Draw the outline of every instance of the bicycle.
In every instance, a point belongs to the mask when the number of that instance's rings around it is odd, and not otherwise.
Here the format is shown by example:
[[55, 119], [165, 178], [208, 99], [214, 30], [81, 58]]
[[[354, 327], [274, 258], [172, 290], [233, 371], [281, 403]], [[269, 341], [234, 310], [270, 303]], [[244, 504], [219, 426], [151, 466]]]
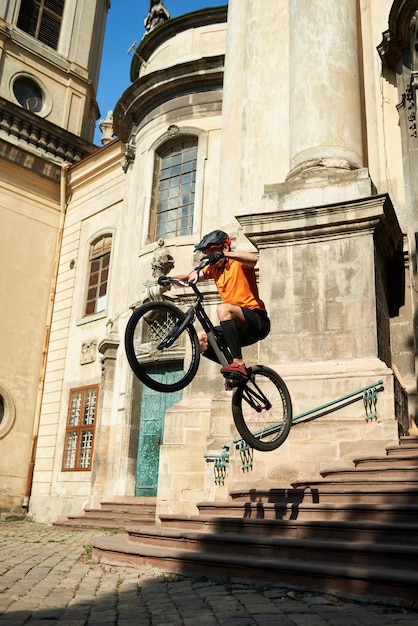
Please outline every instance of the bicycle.
[[[233, 361], [230, 351], [223, 338], [217, 331], [203, 308], [204, 296], [197, 286], [200, 273], [209, 262], [206, 258], [195, 269], [196, 275], [193, 281], [187, 282], [174, 277], [162, 276], [158, 279], [158, 284], [166, 286], [173, 284], [193, 289], [195, 300], [185, 312], [168, 300], [162, 300], [146, 302], [134, 310], [126, 328], [125, 337], [125, 348], [128, 361], [135, 375], [146, 385], [156, 391], [167, 393], [180, 390], [190, 384], [197, 372], [200, 359], [199, 341], [194, 324], [195, 318], [199, 321], [221, 365], [225, 365]], [[226, 378], [226, 388], [233, 391], [232, 402], [232, 411], [234, 422], [239, 433], [246, 443], [253, 448], [263, 451], [271, 451], [283, 444], [289, 433], [292, 421], [292, 406], [289, 392], [283, 380], [274, 370], [262, 365], [247, 367], [249, 378], [239, 381]], [[171, 372], [169, 381], [163, 381], [155, 366], [159, 364], [168, 365], [182, 363], [182, 367]]]

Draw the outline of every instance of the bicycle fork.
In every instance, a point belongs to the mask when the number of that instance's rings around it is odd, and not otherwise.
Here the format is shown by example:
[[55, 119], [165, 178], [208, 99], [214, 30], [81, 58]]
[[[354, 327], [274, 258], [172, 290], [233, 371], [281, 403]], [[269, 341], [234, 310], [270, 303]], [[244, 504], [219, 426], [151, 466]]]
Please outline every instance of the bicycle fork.
[[[252, 377], [251, 376], [248, 382], [243, 386], [242, 397], [256, 412], [260, 413], [264, 410], [270, 410], [272, 406], [271, 402], [268, 399]], [[247, 386], [249, 381], [253, 387]]]

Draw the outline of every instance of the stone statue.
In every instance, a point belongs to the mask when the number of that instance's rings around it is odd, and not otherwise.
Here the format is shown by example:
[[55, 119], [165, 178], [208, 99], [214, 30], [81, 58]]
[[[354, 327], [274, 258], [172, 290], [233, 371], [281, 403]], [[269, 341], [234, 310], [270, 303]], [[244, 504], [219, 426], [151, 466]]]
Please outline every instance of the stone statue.
[[165, 241], [161, 238], [158, 242], [158, 247], [155, 251], [151, 260], [152, 278], [146, 281], [144, 284], [145, 289], [140, 296], [139, 300], [132, 307], [137, 306], [146, 302], [163, 299], [163, 293], [170, 290], [170, 285], [162, 286], [158, 284], [158, 278], [163, 275], [167, 275], [174, 267], [175, 263], [173, 257], [165, 246]]
[[155, 250], [151, 263], [152, 269], [152, 277], [156, 282], [160, 276], [164, 276], [168, 274], [174, 267], [174, 259], [165, 246], [165, 243], [163, 239], [159, 239], [158, 244], [159, 248]]
[[155, 28], [166, 21], [172, 17], [165, 7], [163, 0], [150, 0], [149, 7], [149, 12], [147, 16], [144, 21], [144, 25], [147, 32], [148, 33]]

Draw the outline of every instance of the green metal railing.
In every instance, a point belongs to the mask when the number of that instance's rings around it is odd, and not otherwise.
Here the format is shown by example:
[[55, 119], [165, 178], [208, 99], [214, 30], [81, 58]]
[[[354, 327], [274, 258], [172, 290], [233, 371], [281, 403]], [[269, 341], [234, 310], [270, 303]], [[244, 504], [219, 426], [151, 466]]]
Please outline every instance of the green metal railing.
[[[365, 412], [365, 420], [368, 422], [378, 417], [377, 410], [377, 394], [384, 390], [383, 381], [380, 380], [363, 388], [298, 415], [292, 419], [292, 427], [298, 423], [305, 423], [317, 419], [330, 413], [343, 408], [353, 403], [363, 400]], [[224, 485], [229, 462], [229, 446], [221, 445], [222, 451], [218, 454], [205, 454], [206, 462], [214, 462], [214, 480], [216, 485]], [[241, 456], [241, 471], [249, 471], [253, 465], [253, 449], [241, 438], [237, 438], [232, 441]], [[274, 431], [277, 425], [265, 432]]]
[[205, 454], [204, 456], [207, 462], [214, 462], [214, 481], [216, 485], [224, 485], [226, 474], [227, 469], [229, 464], [229, 446], [222, 444], [221, 447], [223, 449], [221, 453], [217, 454]]

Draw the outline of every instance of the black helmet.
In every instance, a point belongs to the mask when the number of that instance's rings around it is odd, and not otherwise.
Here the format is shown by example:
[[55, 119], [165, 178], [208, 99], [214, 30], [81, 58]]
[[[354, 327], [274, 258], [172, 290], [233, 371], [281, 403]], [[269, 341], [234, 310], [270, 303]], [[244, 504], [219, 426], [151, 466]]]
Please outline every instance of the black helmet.
[[229, 245], [231, 244], [231, 240], [228, 234], [221, 230], [214, 230], [209, 233], [203, 237], [201, 241], [195, 246], [195, 251], [202, 251], [207, 249], [213, 247], [217, 248], [223, 246], [225, 243]]

